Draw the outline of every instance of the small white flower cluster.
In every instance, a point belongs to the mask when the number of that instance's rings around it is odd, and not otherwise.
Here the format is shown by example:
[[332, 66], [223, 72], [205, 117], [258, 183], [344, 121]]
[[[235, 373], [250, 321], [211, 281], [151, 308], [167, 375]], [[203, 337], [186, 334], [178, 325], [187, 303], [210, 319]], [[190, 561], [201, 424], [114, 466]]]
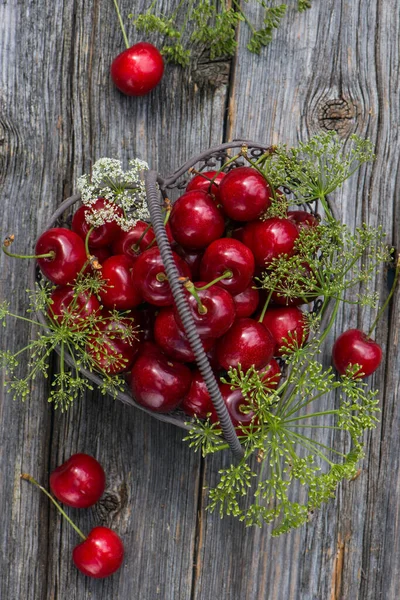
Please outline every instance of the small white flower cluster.
[[[102, 158], [94, 163], [91, 176], [85, 174], [78, 178], [77, 185], [83, 204], [92, 206], [100, 197], [110, 201], [108, 206], [86, 214], [86, 219], [90, 225], [97, 227], [107, 222], [116, 221], [125, 232], [131, 229], [138, 220], [149, 221], [149, 215], [146, 202], [145, 185], [141, 178], [141, 172], [148, 169], [148, 163], [137, 158], [129, 160], [129, 169], [124, 171], [120, 160], [108, 158]], [[121, 215], [117, 207], [122, 209], [124, 215]]]

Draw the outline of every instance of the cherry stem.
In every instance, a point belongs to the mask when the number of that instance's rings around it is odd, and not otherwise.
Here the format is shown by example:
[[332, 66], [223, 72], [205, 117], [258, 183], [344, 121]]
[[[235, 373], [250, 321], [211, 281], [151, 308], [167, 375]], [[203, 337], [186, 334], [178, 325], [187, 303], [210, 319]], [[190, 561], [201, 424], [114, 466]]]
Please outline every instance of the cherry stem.
[[125, 44], [128, 50], [130, 46], [126, 32], [121, 15], [118, 4], [117, 0], [114, 0], [114, 3], [117, 14], [119, 21], [121, 29]]
[[267, 309], [272, 296], [272, 291], [271, 289], [266, 300], [264, 304], [263, 309], [258, 320], [261, 324], [263, 320]]
[[48, 258], [54, 260], [56, 255], [55, 251], [51, 251], [47, 253], [36, 255], [25, 255], [15, 254], [8, 251], [6, 246], [4, 244], [2, 248], [2, 249], [4, 253], [8, 256], [13, 258], [28, 259], [37, 259]]
[[40, 485], [31, 475], [24, 473], [20, 475], [21, 479], [28, 481], [33, 484], [41, 490], [53, 503], [59, 511], [63, 516], [75, 530], [82, 539], [86, 540], [87, 538], [79, 528], [75, 524], [65, 512], [58, 503], [45, 488]]
[[197, 303], [198, 307], [198, 313], [202, 315], [207, 314], [207, 309], [201, 301], [201, 300], [197, 292], [197, 290], [193, 283], [189, 280], [184, 285], [184, 286], [189, 293], [194, 297]]
[[198, 291], [206, 290], [216, 283], [224, 279], [232, 278], [233, 276], [233, 272], [229, 270], [228, 270], [223, 273], [223, 274], [212, 281], [203, 286], [195, 288]]
[[147, 226], [137, 241], [132, 247], [133, 252], [138, 253], [140, 250], [140, 244], [144, 238], [144, 237], [148, 232], [151, 228], [151, 224], [148, 224]]
[[393, 283], [390, 291], [384, 303], [380, 309], [368, 333], [368, 337], [370, 337], [377, 325], [380, 319], [387, 307], [395, 291], [396, 286], [398, 282], [400, 274], [400, 254], [399, 254], [396, 265], [396, 268]]

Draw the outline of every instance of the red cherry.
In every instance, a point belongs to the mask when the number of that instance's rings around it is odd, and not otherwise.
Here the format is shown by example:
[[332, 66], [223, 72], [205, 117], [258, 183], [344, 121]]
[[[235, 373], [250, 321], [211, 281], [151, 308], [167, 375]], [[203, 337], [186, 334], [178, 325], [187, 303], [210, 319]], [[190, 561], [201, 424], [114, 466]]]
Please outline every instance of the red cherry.
[[225, 222], [224, 218], [209, 194], [201, 190], [195, 190], [184, 193], [173, 205], [169, 220], [171, 231], [176, 242], [186, 249], [195, 250], [200, 250], [205, 248], [213, 241], [221, 237], [225, 228]]
[[[216, 175], [217, 171], [205, 171], [199, 174], [198, 174], [190, 180], [186, 188], [187, 192], [194, 190], [201, 190], [211, 195], [217, 204], [220, 204], [219, 186], [225, 174], [224, 172], [220, 172]], [[213, 181], [212, 185], [211, 183], [212, 179]]]
[[51, 303], [47, 311], [50, 318], [57, 322], [61, 323], [65, 315], [69, 315], [68, 320], [68, 326], [75, 325], [78, 327], [83, 326], [85, 318], [92, 314], [100, 309], [100, 304], [95, 296], [87, 292], [76, 295], [76, 291], [71, 287], [64, 286], [55, 289], [50, 296]]
[[249, 167], [238, 167], [230, 171], [222, 180], [219, 189], [220, 200], [224, 211], [228, 217], [237, 221], [251, 221], [259, 217], [271, 204], [272, 192], [264, 177], [255, 169]]
[[256, 264], [260, 267], [267, 265], [274, 259], [284, 254], [289, 257], [295, 254], [295, 242], [299, 235], [298, 227], [290, 220], [277, 217], [273, 217], [262, 221], [254, 221], [247, 224], [243, 233], [243, 243], [247, 245], [253, 252]]
[[104, 246], [96, 248], [93, 248], [89, 246], [89, 254], [96, 257], [97, 261], [101, 264], [108, 258], [113, 254], [109, 246]]
[[346, 373], [347, 368], [352, 365], [360, 364], [360, 369], [356, 372], [355, 377], [360, 378], [364, 378], [372, 374], [380, 365], [382, 358], [382, 350], [379, 344], [370, 338], [362, 331], [358, 329], [350, 329], [341, 334], [337, 339], [334, 344], [332, 352], [333, 363], [338, 373], [342, 375]]
[[[238, 387], [232, 390], [230, 384], [219, 384], [219, 388], [226, 407], [232, 422], [238, 434], [240, 435], [244, 433], [243, 429], [254, 423], [254, 412], [250, 410], [250, 411], [243, 412], [242, 408], [249, 404], [243, 395], [242, 392]], [[214, 423], [219, 421], [218, 416], [214, 408], [212, 408], [210, 420]]]
[[250, 284], [244, 291], [237, 295], [233, 296], [233, 299], [236, 311], [236, 318], [245, 317], [250, 317], [254, 313], [258, 306], [260, 297], [259, 291]]
[[130, 258], [134, 259], [141, 253], [146, 250], [149, 245], [156, 238], [152, 227], [148, 223], [139, 220], [128, 232], [122, 231], [112, 244], [112, 250], [113, 254], [125, 254]]
[[229, 270], [233, 276], [220, 281], [219, 285], [223, 287], [233, 295], [239, 294], [247, 288], [251, 283], [254, 272], [254, 256], [247, 246], [237, 240], [230, 238], [221, 238], [211, 243], [207, 248], [203, 256], [200, 266], [200, 275], [202, 280], [210, 282], [219, 277]]
[[124, 556], [124, 547], [121, 538], [113, 531], [106, 527], [99, 526], [92, 529], [86, 539], [75, 547], [72, 554], [74, 565], [84, 574], [93, 578], [102, 578], [110, 576], [114, 573], [121, 567]]
[[199, 279], [200, 275], [200, 266], [203, 255], [203, 251], [192, 251], [184, 249], [182, 246], [176, 245], [173, 250], [189, 265], [191, 273], [191, 281]]
[[281, 356], [284, 352], [281, 347], [292, 347], [296, 344], [300, 347], [306, 342], [308, 335], [307, 321], [303, 312], [298, 307], [281, 307], [279, 308], [271, 308], [267, 310], [262, 320], [263, 325], [270, 331], [275, 342], [274, 356]]
[[[74, 214], [71, 225], [71, 230], [77, 233], [84, 241], [92, 227], [87, 221], [86, 217], [99, 211], [104, 210], [111, 213], [111, 215], [116, 215], [123, 216], [123, 212], [121, 208], [113, 203], [103, 198], [98, 198], [93, 204], [80, 206]], [[102, 225], [94, 228], [89, 235], [89, 245], [93, 248], [108, 246], [121, 231], [120, 227], [114, 219]]]
[[132, 368], [131, 377], [131, 384], [132, 394], [137, 403], [151, 410], [162, 413], [169, 412], [177, 408], [189, 390], [192, 376], [189, 368], [182, 363], [173, 361], [166, 357], [156, 345], [150, 342], [145, 342]]
[[275, 345], [274, 340], [270, 333], [263, 324], [249, 318], [241, 318], [236, 320], [227, 333], [217, 341], [217, 357], [220, 364], [223, 368], [227, 370], [231, 367], [236, 367], [240, 364], [243, 371], [247, 371], [252, 365], [256, 370], [260, 369], [270, 362], [273, 355]]
[[[189, 292], [187, 292], [187, 298], [196, 327], [199, 335], [202, 339], [211, 338], [217, 338], [226, 333], [233, 323], [235, 318], [235, 307], [233, 299], [229, 292], [217, 284], [211, 286], [204, 290], [198, 289], [207, 284], [204, 282], [196, 282], [194, 285], [197, 290], [196, 294], [200, 301], [202, 306], [200, 308], [195, 297]], [[183, 331], [184, 327], [176, 307], [175, 306], [174, 310], [176, 322]]]
[[319, 226], [320, 223], [317, 217], [310, 213], [304, 210], [292, 211], [287, 211], [287, 218], [293, 222], [299, 229], [305, 228], [307, 229]]
[[106, 282], [100, 291], [100, 295], [103, 305], [108, 309], [127, 310], [136, 307], [141, 303], [142, 299], [139, 291], [132, 278], [132, 270], [135, 263], [133, 260], [124, 255], [113, 255], [104, 262], [102, 266], [102, 279]]
[[91, 337], [90, 343], [86, 345], [86, 350], [93, 359], [100, 370], [110, 375], [126, 372], [132, 366], [142, 338], [140, 333], [133, 331], [134, 335], [127, 336], [128, 332], [132, 334], [132, 328], [135, 328], [139, 321], [138, 315], [131, 310], [129, 318], [114, 319], [111, 314], [97, 325], [98, 331], [95, 336]]
[[57, 285], [65, 285], [74, 281], [87, 262], [86, 252], [83, 240], [74, 232], [65, 228], [53, 228], [44, 232], [38, 239], [36, 243], [35, 252], [37, 255], [53, 253], [53, 257], [45, 258], [38, 258], [37, 263], [44, 276]]
[[[184, 362], [194, 362], [195, 358], [187, 337], [183, 330], [179, 328], [174, 315], [175, 309], [171, 305], [160, 310], [155, 320], [154, 327], [154, 337], [157, 344], [166, 355], [174, 360]], [[206, 353], [213, 346], [214, 340], [210, 338], [203, 340], [203, 346]]]
[[[134, 285], [142, 295], [145, 301], [158, 306], [167, 306], [173, 304], [173, 296], [168, 282], [165, 276], [165, 268], [158, 248], [154, 247], [145, 251], [137, 258], [132, 271], [132, 276]], [[182, 277], [190, 278], [191, 274], [188, 264], [174, 252], [172, 254], [179, 273]]]
[[156, 47], [147, 42], [139, 42], [119, 54], [113, 61], [111, 67], [111, 78], [118, 89], [123, 93], [129, 96], [143, 96], [150, 92], [160, 81], [163, 75], [164, 69], [164, 61], [162, 56]]
[[55, 497], [64, 504], [77, 508], [86, 508], [95, 504], [100, 498], [104, 492], [105, 486], [105, 474], [103, 469], [99, 462], [93, 457], [87, 454], [82, 453], [78, 453], [73, 455], [66, 461], [52, 472], [50, 476], [50, 488]]
[[266, 387], [272, 389], [277, 388], [279, 384], [281, 377], [281, 369], [278, 363], [273, 357], [270, 362], [264, 367], [260, 370], [258, 372], [261, 377], [261, 379]]
[[199, 370], [197, 368], [193, 373], [191, 385], [187, 394], [184, 398], [180, 406], [180, 407], [188, 416], [197, 416], [198, 418], [205, 419], [209, 413], [213, 410], [213, 404], [209, 393], [203, 378]]

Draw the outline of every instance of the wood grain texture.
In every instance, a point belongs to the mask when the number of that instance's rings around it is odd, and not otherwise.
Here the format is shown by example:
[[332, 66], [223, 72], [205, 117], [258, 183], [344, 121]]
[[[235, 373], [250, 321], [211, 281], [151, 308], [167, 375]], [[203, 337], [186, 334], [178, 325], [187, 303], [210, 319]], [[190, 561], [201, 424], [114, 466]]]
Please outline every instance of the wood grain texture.
[[[15, 401], [0, 387], [0, 509], [4, 518], [0, 536], [0, 599], [123, 600], [210, 600], [396, 600], [400, 573], [400, 478], [399, 297], [398, 293], [376, 333], [387, 358], [370, 382], [381, 389], [381, 424], [365, 439], [366, 455], [358, 478], [339, 487], [336, 499], [314, 514], [307, 526], [276, 539], [270, 537], [270, 529], [246, 529], [241, 523], [206, 512], [207, 488], [215, 482], [217, 472], [230, 458], [228, 454], [203, 461], [186, 446], [181, 431], [93, 392], [65, 414], [54, 412], [47, 404], [48, 383], [38, 377], [25, 404]], [[314, 0], [312, 9], [301, 15], [292, 10], [270, 46], [258, 58], [245, 50], [249, 31], [240, 27], [236, 60], [208, 62], [206, 56], [196, 57], [189, 70], [168, 66], [160, 86], [145, 98], [126, 98], [114, 89], [108, 74], [110, 62], [123, 47], [112, 0], [4, 1], [0, 5], [0, 191], [3, 207], [1, 234], [16, 233], [18, 249], [30, 249], [53, 209], [75, 189], [77, 176], [88, 171], [95, 160], [105, 155], [124, 160], [139, 155], [165, 176], [197, 152], [227, 139], [244, 137], [262, 141], [295, 143], [322, 129], [334, 129], [346, 140], [353, 133], [372, 138], [378, 159], [347, 183], [335, 197], [344, 219], [352, 227], [363, 222], [384, 227], [390, 243], [399, 248], [400, 216], [399, 115], [400, 7], [396, 0]], [[101, 461], [107, 473], [107, 490], [100, 504], [87, 511], [68, 511], [84, 531], [99, 523], [112, 526], [122, 535], [128, 552], [122, 571], [104, 582], [84, 578], [71, 566], [70, 553], [77, 541], [74, 532], [62, 522], [46, 499], [18, 477], [24, 470], [45, 483], [51, 470], [76, 450], [91, 453]], [[13, 310], [23, 312], [26, 305], [27, 265], [0, 256], [0, 300], [10, 299]], [[19, 349], [32, 333], [29, 326], [17, 324], [1, 332], [1, 348]], [[326, 345], [344, 328], [372, 322], [371, 311], [345, 309]], [[147, 2], [120, 1], [123, 16], [146, 8]], [[388, 290], [386, 273], [376, 279], [376, 289], [383, 299]], [[347, 449], [347, 439], [335, 436], [337, 449]], [[139, 41], [139, 35], [128, 25], [131, 42]], [[176, 3], [166, 0], [161, 4], [166, 11]], [[245, 10], [255, 10], [252, 1]]]

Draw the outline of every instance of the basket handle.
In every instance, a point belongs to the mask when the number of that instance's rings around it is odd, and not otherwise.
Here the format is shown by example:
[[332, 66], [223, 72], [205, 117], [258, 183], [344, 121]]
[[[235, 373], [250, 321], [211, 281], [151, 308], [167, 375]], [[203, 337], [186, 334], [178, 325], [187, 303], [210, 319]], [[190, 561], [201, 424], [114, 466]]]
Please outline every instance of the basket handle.
[[182, 322], [191, 348], [195, 356], [198, 367], [203, 378], [215, 409], [225, 438], [236, 458], [241, 458], [245, 455], [222, 397], [215, 377], [205, 352], [194, 321], [189, 309], [187, 301], [179, 279], [179, 274], [174, 261], [169, 241], [165, 229], [161, 207], [158, 184], [158, 175], [156, 171], [150, 170], [144, 173], [146, 195], [150, 216], [158, 246], [175, 303]]

